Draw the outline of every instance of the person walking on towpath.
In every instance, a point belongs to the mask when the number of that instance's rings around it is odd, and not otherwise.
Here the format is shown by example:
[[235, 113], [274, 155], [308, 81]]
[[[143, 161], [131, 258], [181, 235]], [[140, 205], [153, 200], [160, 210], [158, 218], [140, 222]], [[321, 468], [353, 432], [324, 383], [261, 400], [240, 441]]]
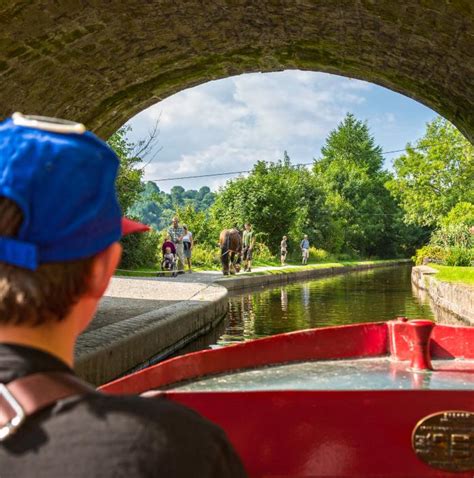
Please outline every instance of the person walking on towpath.
[[251, 272], [252, 260], [253, 249], [255, 242], [254, 232], [253, 232], [251, 223], [246, 223], [244, 227], [245, 227], [243, 234], [242, 241], [243, 246], [242, 250], [242, 254], [244, 262], [244, 272]]
[[280, 246], [281, 260], [281, 265], [284, 266], [286, 262], [287, 253], [288, 251], [287, 240], [287, 236], [283, 236]]
[[79, 335], [90, 323], [121, 256], [120, 237], [128, 233], [148, 230], [147, 226], [122, 218], [114, 186], [119, 160], [110, 148], [80, 124], [17, 114], [0, 124], [0, 384], [0, 478], [113, 478], [123, 476], [138, 478], [245, 477], [245, 471], [222, 430], [193, 411], [166, 399], [102, 394], [78, 378], [72, 370], [75, 343]]
[[300, 246], [302, 253], [302, 264], [305, 265], [307, 264], [309, 255], [309, 247], [310, 247], [309, 243], [308, 236], [305, 234], [303, 239], [300, 244]]
[[188, 267], [189, 272], [192, 272], [192, 257], [193, 239], [193, 235], [191, 231], [189, 231], [187, 225], [183, 224], [184, 233], [183, 238], [183, 246], [184, 256], [186, 260]]
[[177, 257], [178, 257], [178, 266], [179, 270], [184, 270], [184, 251], [183, 240], [185, 232], [183, 227], [179, 226], [179, 219], [175, 216], [172, 220], [172, 225], [168, 229], [168, 233], [170, 237], [172, 242], [175, 244]]

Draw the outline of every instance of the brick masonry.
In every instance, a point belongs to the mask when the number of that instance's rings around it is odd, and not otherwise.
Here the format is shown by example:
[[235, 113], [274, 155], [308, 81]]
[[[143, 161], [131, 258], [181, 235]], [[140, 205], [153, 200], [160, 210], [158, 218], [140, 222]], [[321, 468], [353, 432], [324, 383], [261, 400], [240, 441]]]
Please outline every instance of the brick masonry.
[[214, 79], [251, 71], [274, 71], [289, 68], [323, 71], [364, 79], [402, 93], [427, 105], [449, 119], [474, 142], [474, 3], [470, 0], [338, 0], [216, 0], [205, 2], [194, 0], [130, 0], [126, 1], [81, 0], [54, 2], [47, 0], [3, 0], [0, 4], [0, 116], [4, 117], [14, 111], [59, 116], [82, 121], [105, 138], [128, 119], [148, 106], [185, 88]]

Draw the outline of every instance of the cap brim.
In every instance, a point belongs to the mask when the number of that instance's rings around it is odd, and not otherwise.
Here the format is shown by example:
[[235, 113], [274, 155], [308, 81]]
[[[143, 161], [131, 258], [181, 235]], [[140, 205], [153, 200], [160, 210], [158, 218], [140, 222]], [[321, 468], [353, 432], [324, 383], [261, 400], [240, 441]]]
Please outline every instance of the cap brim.
[[136, 221], [123, 217], [122, 220], [122, 236], [124, 236], [135, 233], [141, 233], [146, 232], [150, 230], [150, 227], [146, 225]]

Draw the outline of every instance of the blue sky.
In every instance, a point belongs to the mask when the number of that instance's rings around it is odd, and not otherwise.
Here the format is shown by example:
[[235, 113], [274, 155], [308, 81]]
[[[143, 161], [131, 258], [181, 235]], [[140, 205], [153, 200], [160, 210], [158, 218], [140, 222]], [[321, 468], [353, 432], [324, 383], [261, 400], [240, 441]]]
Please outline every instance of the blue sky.
[[[411, 99], [371, 83], [323, 73], [290, 70], [274, 73], [241, 75], [211, 82], [180, 92], [141, 112], [128, 122], [132, 129], [131, 140], [144, 139], [159, 117], [159, 145], [162, 149], [145, 169], [145, 180], [179, 176], [198, 175], [250, 169], [257, 160], [274, 161], [280, 159], [286, 149], [293, 163], [306, 163], [319, 156], [321, 147], [330, 131], [336, 127], [348, 111], [360, 119], [366, 120], [377, 143], [386, 151], [399, 149], [423, 135], [425, 124], [436, 116], [435, 112]], [[157, 182], [160, 189], [167, 191], [177, 183], [187, 189], [196, 189], [206, 184], [215, 190], [233, 176], [220, 176], [201, 179]], [[385, 167], [389, 169], [396, 154], [386, 155]]]

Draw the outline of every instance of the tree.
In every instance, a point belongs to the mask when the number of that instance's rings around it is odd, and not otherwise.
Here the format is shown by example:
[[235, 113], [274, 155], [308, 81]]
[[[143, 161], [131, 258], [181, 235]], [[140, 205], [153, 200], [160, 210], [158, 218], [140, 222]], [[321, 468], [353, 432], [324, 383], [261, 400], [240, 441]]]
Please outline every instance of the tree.
[[126, 215], [133, 203], [139, 199], [140, 194], [143, 190], [142, 178], [143, 176], [143, 170], [136, 167], [141, 161], [140, 157], [133, 154], [136, 145], [127, 139], [127, 133], [132, 129], [128, 126], [121, 128], [112, 135], [108, 141], [109, 146], [115, 151], [120, 161], [120, 165], [116, 182], [117, 196], [122, 209]]
[[272, 252], [277, 253], [282, 235], [289, 233], [293, 226], [296, 216], [300, 213], [302, 199], [301, 176], [308, 173], [297, 166], [292, 166], [288, 158], [277, 163], [257, 162], [248, 177], [242, 177], [228, 182], [224, 188], [219, 191], [214, 204], [211, 208], [211, 214], [217, 224], [222, 228], [237, 225], [241, 227], [246, 221], [253, 224], [259, 241], [268, 245]]
[[330, 250], [337, 253], [341, 250], [366, 256], [375, 255], [385, 256], [394, 254], [394, 238], [390, 236], [393, 231], [393, 219], [396, 214], [397, 207], [384, 185], [389, 178], [388, 173], [382, 170], [383, 160], [381, 148], [376, 145], [366, 123], [356, 119], [352, 114], [347, 114], [343, 121], [330, 133], [322, 150], [322, 156], [320, 160], [315, 161], [313, 170], [320, 189], [324, 192], [325, 200], [324, 208], [332, 217], [327, 223], [326, 233], [323, 238], [323, 243], [331, 243], [331, 236], [336, 235], [340, 240], [330, 246]]
[[458, 202], [441, 221], [441, 226], [463, 225], [468, 228], [474, 226], [474, 204], [466, 202]]
[[469, 203], [474, 203], [474, 148], [451, 123], [439, 117], [427, 124], [425, 135], [417, 141], [415, 147], [408, 145], [405, 154], [394, 161], [395, 178], [388, 183], [388, 187], [394, 196], [398, 198], [405, 212], [405, 218], [407, 222], [415, 224], [433, 227], [439, 225], [445, 215], [459, 202], [463, 201]]

